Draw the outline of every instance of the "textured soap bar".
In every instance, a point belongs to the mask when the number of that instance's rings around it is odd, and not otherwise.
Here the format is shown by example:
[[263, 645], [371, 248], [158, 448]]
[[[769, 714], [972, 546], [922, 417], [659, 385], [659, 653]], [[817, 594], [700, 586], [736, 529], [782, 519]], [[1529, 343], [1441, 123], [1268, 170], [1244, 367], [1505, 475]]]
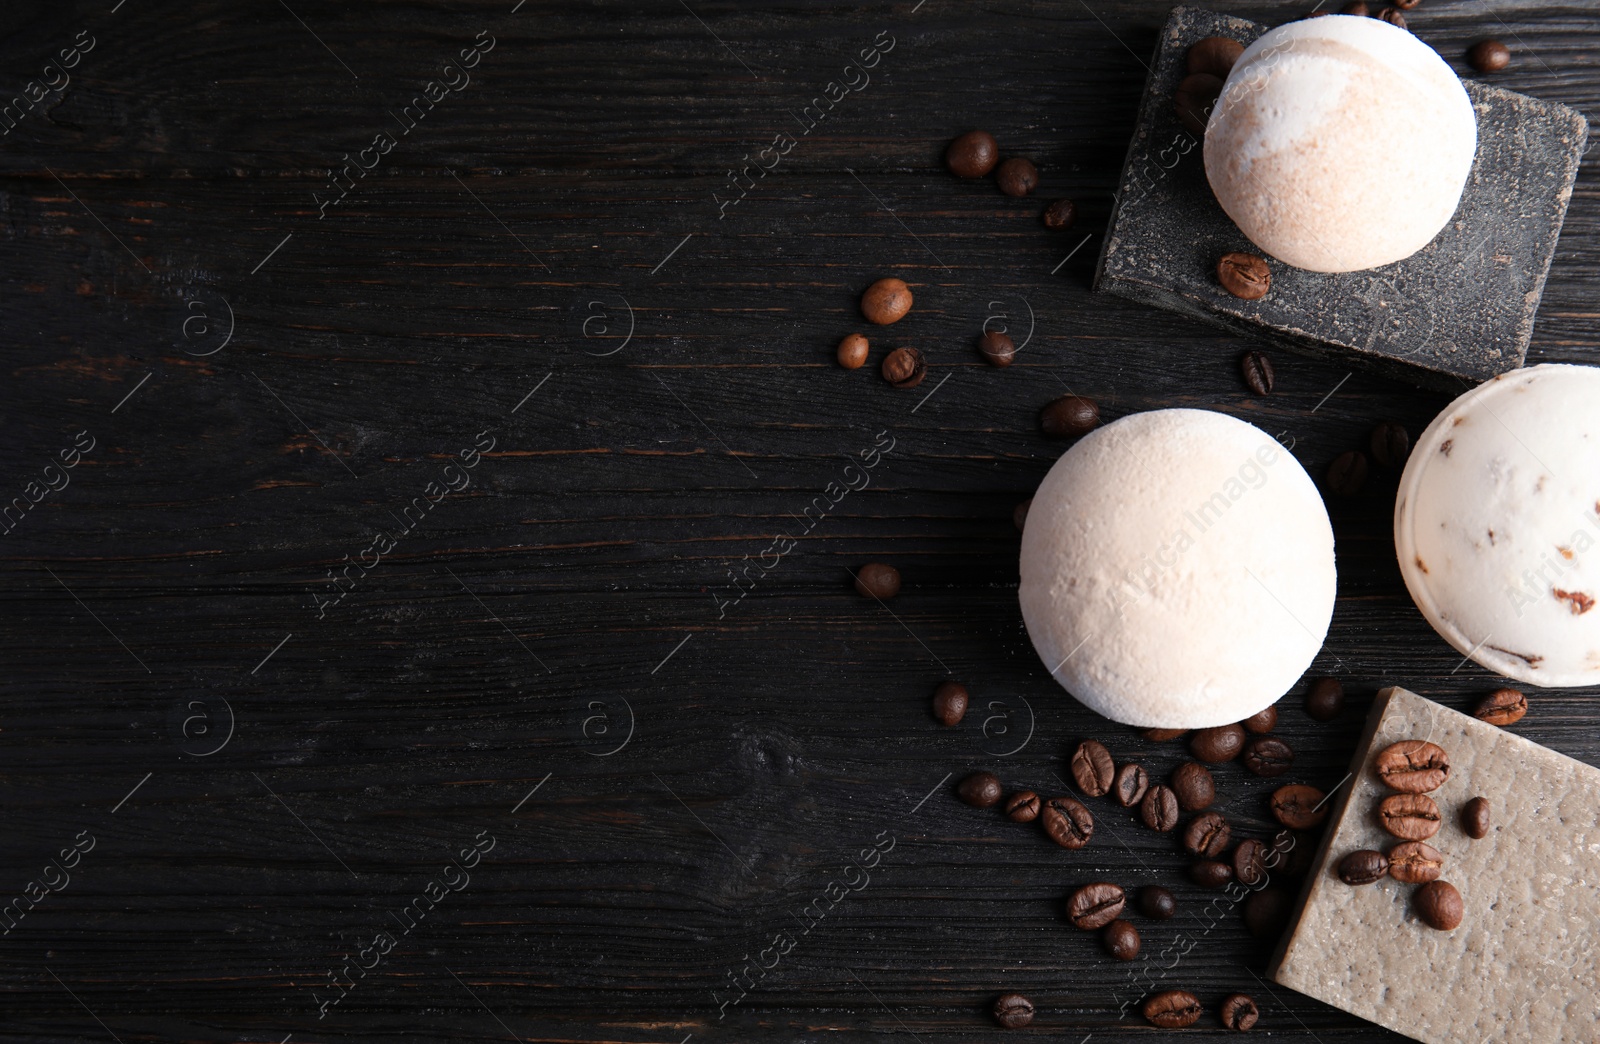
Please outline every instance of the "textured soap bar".
[[[1600, 973], [1594, 936], [1600, 925], [1600, 770], [1399, 688], [1380, 692], [1346, 784], [1303, 897], [1268, 974], [1277, 982], [1428, 1044], [1476, 1044], [1481, 1041], [1592, 1042], [1600, 1038]], [[1373, 885], [1347, 886], [1335, 875], [1340, 858], [1360, 848], [1386, 851], [1398, 841], [1378, 827], [1373, 810], [1390, 791], [1376, 776], [1373, 760], [1386, 746], [1403, 739], [1428, 739], [1448, 752], [1452, 773], [1433, 794], [1445, 824], [1429, 842], [1445, 856], [1442, 877], [1457, 887], [1465, 902], [1465, 919], [1453, 932], [1436, 931], [1418, 920], [1409, 903], [1417, 887], [1387, 878]], [[1459, 826], [1460, 807], [1479, 794], [1490, 800], [1493, 824], [1486, 838], [1472, 841]]]

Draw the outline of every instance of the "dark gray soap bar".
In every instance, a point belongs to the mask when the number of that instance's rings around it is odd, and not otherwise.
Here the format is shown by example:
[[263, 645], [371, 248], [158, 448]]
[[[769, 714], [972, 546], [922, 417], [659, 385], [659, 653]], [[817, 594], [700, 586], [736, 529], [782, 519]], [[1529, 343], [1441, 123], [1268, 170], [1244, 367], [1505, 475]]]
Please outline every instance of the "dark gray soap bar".
[[1216, 202], [1205, 175], [1202, 143], [1183, 128], [1171, 100], [1185, 72], [1186, 48], [1206, 36], [1228, 36], [1249, 45], [1269, 27], [1193, 7], [1177, 7], [1161, 33], [1097, 270], [1095, 289], [1186, 314], [1293, 350], [1343, 360], [1418, 383], [1456, 391], [1524, 364], [1535, 316], [1589, 132], [1584, 116], [1568, 107], [1471, 81], [1464, 84], [1478, 115], [1478, 151], [1457, 213], [1435, 240], [1411, 258], [1375, 269], [1337, 274], [1307, 272], [1271, 259], [1273, 289], [1259, 301], [1241, 301], [1224, 292], [1215, 279], [1216, 260], [1234, 249], [1259, 253]]

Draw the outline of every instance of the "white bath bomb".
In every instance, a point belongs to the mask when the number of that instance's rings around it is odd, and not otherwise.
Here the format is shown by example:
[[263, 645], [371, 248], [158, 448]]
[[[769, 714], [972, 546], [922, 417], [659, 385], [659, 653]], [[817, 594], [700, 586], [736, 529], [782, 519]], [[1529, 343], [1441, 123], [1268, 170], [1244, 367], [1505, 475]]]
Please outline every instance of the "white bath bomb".
[[1333, 15], [1294, 22], [1271, 30], [1246, 49], [1231, 70], [1207, 125], [1203, 152], [1207, 177], [1221, 206], [1256, 246], [1289, 265], [1318, 272], [1347, 272], [1403, 260], [1430, 243], [1455, 213], [1476, 152], [1477, 128], [1475, 111], [1457, 75], [1436, 52], [1409, 32], [1376, 18]]
[[1551, 687], [1600, 684], [1600, 406], [1600, 368], [1569, 365], [1541, 365], [1509, 372], [1459, 397], [1432, 422], [1414, 448], [1405, 468], [1396, 502], [1395, 541], [1400, 566], [1411, 595], [1430, 623], [1452, 646], [1486, 668], [1522, 682]]
[[1019, 596], [1024, 620], [1036, 650], [1057, 681], [1087, 706], [1113, 720], [1144, 727], [1196, 728], [1235, 723], [1279, 699], [1310, 665], [1326, 635], [1336, 594], [1333, 534], [1323, 502], [1313, 482], [1289, 452], [1268, 434], [1245, 422], [1211, 411], [1172, 409], [1129, 415], [1084, 437], [1054, 464], [1031, 502], [1022, 540]]

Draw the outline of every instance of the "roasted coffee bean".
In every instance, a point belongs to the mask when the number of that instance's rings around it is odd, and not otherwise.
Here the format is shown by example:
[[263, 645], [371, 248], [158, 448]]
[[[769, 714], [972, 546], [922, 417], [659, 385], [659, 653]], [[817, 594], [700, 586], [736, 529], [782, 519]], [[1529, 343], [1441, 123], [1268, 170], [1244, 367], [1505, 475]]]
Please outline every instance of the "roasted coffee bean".
[[1159, 1028], [1170, 1029], [1184, 1028], [1194, 1024], [1201, 1016], [1203, 1009], [1199, 1001], [1193, 994], [1180, 990], [1167, 990], [1155, 994], [1146, 999], [1142, 1007], [1142, 1013], [1149, 1022]]
[[1246, 897], [1244, 904], [1243, 915], [1247, 928], [1253, 936], [1259, 939], [1272, 939], [1279, 935], [1286, 926], [1293, 895], [1284, 889], [1269, 887]]
[[1491, 811], [1489, 803], [1486, 798], [1480, 796], [1472, 799], [1465, 804], [1461, 811], [1461, 824], [1465, 834], [1474, 839], [1481, 839], [1488, 835], [1491, 824]]
[[1244, 300], [1257, 300], [1267, 295], [1271, 286], [1271, 271], [1266, 261], [1257, 255], [1244, 252], [1230, 252], [1222, 255], [1217, 262], [1216, 271], [1218, 282], [1231, 295]]
[[998, 161], [998, 144], [995, 138], [986, 131], [974, 130], [961, 135], [947, 147], [945, 158], [948, 169], [958, 177], [967, 178], [980, 178], [990, 173]]
[[1278, 718], [1278, 713], [1275, 705], [1271, 705], [1239, 723], [1246, 731], [1255, 734], [1269, 734], [1276, 725]]
[[1402, 843], [1391, 848], [1387, 854], [1390, 876], [1403, 883], [1423, 883], [1436, 880], [1442, 872], [1443, 856], [1440, 852], [1424, 842], [1415, 841]]
[[1331, 721], [1342, 713], [1345, 698], [1342, 684], [1337, 678], [1323, 677], [1312, 682], [1305, 699], [1305, 707], [1307, 714], [1315, 720], [1324, 722]]
[[1054, 437], [1073, 437], [1080, 436], [1094, 429], [1100, 422], [1099, 406], [1091, 399], [1074, 395], [1068, 395], [1053, 401], [1047, 405], [1041, 413], [1041, 427], [1046, 435]]
[[1254, 736], [1247, 740], [1241, 760], [1246, 769], [1257, 776], [1270, 778], [1282, 775], [1293, 765], [1294, 752], [1285, 741], [1271, 736]]
[[1196, 762], [1189, 762], [1176, 768], [1171, 778], [1171, 785], [1179, 806], [1184, 811], [1198, 811], [1207, 807], [1215, 800], [1214, 778], [1209, 770]]
[[1338, 864], [1337, 873], [1341, 881], [1350, 886], [1372, 884], [1388, 875], [1390, 867], [1389, 861], [1383, 853], [1372, 850], [1359, 850], [1348, 853]]
[[1016, 347], [1011, 338], [1003, 332], [987, 331], [979, 338], [978, 351], [987, 363], [997, 368], [1004, 368], [1010, 366], [1016, 355]]
[[1374, 461], [1384, 468], [1395, 470], [1402, 469], [1409, 455], [1410, 449], [1410, 439], [1405, 427], [1395, 422], [1383, 422], [1373, 428], [1369, 438], [1369, 444]]
[[841, 367], [852, 370], [860, 368], [867, 361], [869, 354], [869, 343], [866, 337], [858, 333], [854, 333], [845, 337], [839, 344], [836, 351], [836, 358]]
[[1273, 815], [1283, 825], [1295, 830], [1308, 830], [1321, 824], [1330, 811], [1325, 801], [1326, 795], [1317, 788], [1302, 784], [1291, 784], [1278, 788], [1270, 797], [1270, 807]]
[[1219, 1014], [1223, 1025], [1226, 1029], [1237, 1032], [1245, 1032], [1251, 1030], [1259, 1020], [1259, 1008], [1252, 998], [1243, 994], [1232, 994], [1224, 999], [1219, 1010]]
[[1263, 352], [1252, 350], [1241, 354], [1239, 361], [1242, 377], [1248, 389], [1255, 395], [1264, 396], [1271, 392], [1275, 384], [1275, 371], [1269, 357]]
[[1330, 463], [1326, 475], [1326, 485], [1329, 492], [1337, 496], [1355, 496], [1361, 491], [1367, 478], [1368, 464], [1365, 454], [1357, 450], [1349, 450], [1339, 455]]
[[1245, 48], [1240, 42], [1227, 37], [1214, 36], [1201, 39], [1189, 47], [1186, 53], [1186, 70], [1188, 74], [1203, 73], [1225, 79]]
[[1226, 848], [1231, 834], [1231, 830], [1225, 818], [1217, 812], [1205, 812], [1194, 818], [1186, 827], [1183, 838], [1184, 847], [1192, 854], [1210, 858], [1220, 855]]
[[1020, 532], [1024, 530], [1028, 512], [1032, 502], [1032, 498], [1017, 504], [1013, 510], [1013, 522], [1016, 529]]
[[963, 719], [969, 704], [969, 693], [965, 686], [955, 681], [947, 680], [940, 683], [936, 688], [933, 695], [933, 711], [936, 718], [946, 726], [957, 726]]
[[1126, 894], [1120, 886], [1109, 882], [1098, 882], [1081, 886], [1067, 900], [1067, 915], [1072, 924], [1079, 929], [1094, 930], [1104, 927], [1120, 916], [1126, 904]]
[[1138, 901], [1141, 913], [1150, 919], [1163, 920], [1172, 918], [1176, 914], [1177, 900], [1171, 891], [1159, 886], [1146, 886], [1140, 890]]
[[1047, 799], [1040, 813], [1040, 820], [1046, 832], [1057, 844], [1069, 849], [1083, 848], [1092, 837], [1094, 828], [1093, 816], [1081, 802], [1070, 796], [1060, 796]]
[[1134, 960], [1140, 952], [1140, 935], [1135, 926], [1126, 920], [1119, 919], [1113, 921], [1104, 929], [1102, 937], [1107, 952], [1116, 959], [1124, 961]]
[[914, 300], [911, 290], [904, 281], [893, 277], [881, 279], [871, 284], [863, 294], [860, 305], [864, 317], [873, 324], [888, 325], [898, 321], [910, 311]]
[[1035, 1006], [1029, 999], [1019, 993], [1009, 993], [1002, 996], [995, 1001], [993, 1009], [994, 1016], [999, 1025], [1006, 1028], [1019, 1028], [1029, 1025], [1035, 1016]]
[[973, 807], [989, 809], [1001, 801], [1003, 790], [1000, 780], [992, 773], [985, 771], [970, 773], [958, 785], [957, 793], [960, 800]]
[[1433, 799], [1424, 794], [1399, 793], [1385, 797], [1379, 804], [1378, 817], [1381, 826], [1390, 834], [1403, 840], [1412, 841], [1426, 840], [1438, 832], [1441, 824], [1440, 810]]
[[1004, 194], [1015, 197], [1022, 197], [1031, 194], [1038, 184], [1039, 176], [1037, 169], [1031, 161], [1020, 157], [1012, 157], [1001, 163], [996, 174], [997, 185]]
[[1174, 109], [1184, 127], [1197, 138], [1204, 140], [1209, 115], [1221, 92], [1224, 82], [1222, 78], [1208, 73], [1197, 73], [1186, 76], [1180, 83], [1174, 95]]
[[1468, 61], [1476, 71], [1487, 74], [1502, 71], [1510, 64], [1510, 52], [1506, 45], [1496, 39], [1486, 39], [1475, 44], [1467, 53]]
[[1394, 0], [1394, 6], [1403, 10], [1411, 10], [1419, 6], [1421, 0]]
[[1198, 886], [1210, 889], [1219, 889], [1224, 887], [1234, 879], [1233, 867], [1228, 863], [1216, 860], [1202, 860], [1191, 865], [1189, 872], [1190, 879]]
[[1232, 858], [1232, 864], [1235, 877], [1242, 885], [1253, 886], [1265, 878], [1268, 873], [1267, 859], [1269, 848], [1265, 842], [1255, 839], [1248, 839], [1241, 842], [1235, 847]]
[[1419, 740], [1407, 740], [1392, 744], [1378, 754], [1374, 764], [1378, 776], [1389, 788], [1406, 793], [1426, 793], [1435, 790], [1448, 779], [1450, 771], [1449, 757], [1442, 748], [1430, 742]]
[[1377, 17], [1382, 20], [1396, 26], [1401, 29], [1407, 29], [1407, 22], [1398, 8], [1388, 7], [1380, 11]]
[[1014, 822], [1031, 822], [1037, 818], [1043, 805], [1039, 796], [1034, 791], [1020, 791], [1010, 796], [1006, 801], [1004, 811], [1007, 817]]
[[1140, 814], [1143, 822], [1148, 828], [1162, 832], [1170, 831], [1176, 827], [1179, 819], [1179, 802], [1172, 789], [1164, 785], [1157, 784], [1150, 787], [1140, 804]]
[[1185, 729], [1166, 729], [1153, 728], [1144, 730], [1141, 734], [1145, 739], [1155, 742], [1165, 742], [1177, 739], [1187, 734], [1189, 730]]
[[1464, 903], [1459, 891], [1447, 881], [1436, 880], [1427, 883], [1418, 889], [1413, 899], [1413, 907], [1420, 919], [1435, 930], [1450, 931], [1459, 926], [1464, 917]]
[[872, 597], [885, 601], [894, 598], [901, 588], [901, 578], [898, 570], [892, 566], [881, 563], [868, 563], [860, 568], [855, 577], [855, 590], [864, 597]]
[[882, 378], [897, 388], [907, 389], [916, 387], [922, 383], [926, 376], [926, 363], [919, 349], [909, 347], [900, 347], [889, 353], [884, 359], [880, 369]]
[[1502, 688], [1484, 698], [1472, 713], [1475, 717], [1490, 724], [1503, 727], [1513, 724], [1525, 716], [1527, 709], [1526, 698], [1522, 692], [1509, 688]]
[[1068, 229], [1075, 222], [1076, 208], [1074, 201], [1067, 199], [1059, 199], [1050, 204], [1044, 212], [1042, 218], [1043, 223], [1047, 228], [1058, 231]]
[[1118, 768], [1113, 787], [1113, 794], [1118, 804], [1125, 808], [1131, 808], [1141, 801], [1149, 787], [1149, 777], [1146, 771], [1141, 765], [1134, 763], [1126, 763]]
[[1340, 10], [1340, 14], [1352, 15], [1362, 17], [1367, 17], [1370, 13], [1370, 9], [1366, 0], [1352, 0], [1352, 2], [1345, 4]]
[[1189, 744], [1191, 752], [1199, 760], [1210, 763], [1219, 763], [1233, 760], [1238, 757], [1242, 750], [1245, 738], [1245, 731], [1237, 723], [1200, 730], [1192, 737]]
[[1099, 797], [1109, 793], [1115, 778], [1115, 765], [1110, 753], [1100, 742], [1091, 739], [1083, 741], [1076, 749], [1070, 760], [1070, 771], [1079, 790], [1091, 797]]

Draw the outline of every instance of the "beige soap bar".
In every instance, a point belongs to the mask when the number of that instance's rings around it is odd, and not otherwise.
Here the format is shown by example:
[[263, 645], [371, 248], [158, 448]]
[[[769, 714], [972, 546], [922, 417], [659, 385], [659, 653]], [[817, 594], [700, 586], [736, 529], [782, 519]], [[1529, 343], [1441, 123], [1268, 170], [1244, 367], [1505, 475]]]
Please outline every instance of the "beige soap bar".
[[[1600, 932], [1600, 770], [1397, 687], [1380, 693], [1316, 860], [1301, 902], [1268, 972], [1272, 980], [1410, 1037], [1432, 1044], [1478, 1044], [1485, 1041], [1570, 1042], [1600, 1040], [1600, 973], [1595, 936]], [[1399, 842], [1376, 825], [1375, 807], [1390, 791], [1375, 775], [1373, 760], [1388, 744], [1407, 739], [1431, 740], [1448, 752], [1452, 774], [1433, 794], [1444, 823], [1429, 843], [1445, 856], [1441, 878], [1455, 885], [1464, 899], [1465, 919], [1453, 932], [1439, 932], [1422, 923], [1410, 909], [1415, 886], [1387, 878], [1373, 885], [1347, 886], [1335, 874], [1342, 856], [1359, 848], [1386, 851]], [[1460, 808], [1480, 794], [1491, 802], [1493, 821], [1487, 838], [1472, 841], [1459, 826]]]

